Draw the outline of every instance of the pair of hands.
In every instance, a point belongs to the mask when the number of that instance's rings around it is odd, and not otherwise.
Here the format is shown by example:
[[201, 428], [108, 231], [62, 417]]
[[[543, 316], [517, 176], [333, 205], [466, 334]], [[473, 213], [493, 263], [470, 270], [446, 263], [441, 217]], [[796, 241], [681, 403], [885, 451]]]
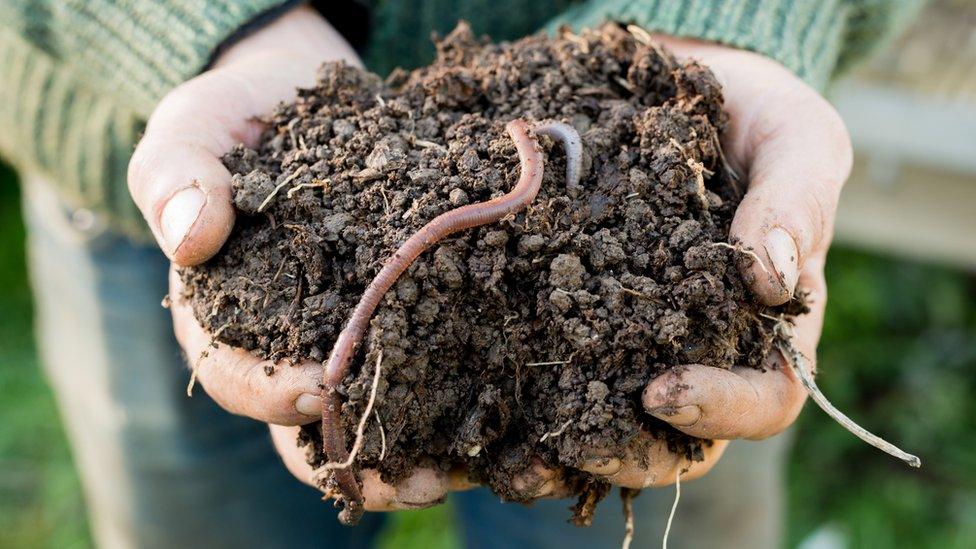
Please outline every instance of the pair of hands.
[[[749, 182], [748, 192], [736, 212], [730, 236], [757, 253], [768, 270], [755, 263], [744, 273], [754, 293], [767, 305], [787, 302], [798, 284], [810, 293], [812, 312], [797, 319], [795, 345], [812, 359], [821, 331], [826, 295], [823, 267], [840, 190], [850, 171], [851, 147], [844, 125], [830, 104], [781, 65], [759, 55], [710, 43], [654, 36], [680, 58], [695, 58], [711, 68], [723, 85], [731, 126], [723, 144], [729, 161]], [[129, 165], [129, 188], [165, 254], [177, 265], [188, 266], [205, 261], [219, 250], [234, 224], [229, 173], [219, 158], [237, 143], [256, 146], [262, 127], [258, 120], [280, 102], [294, 99], [297, 87], [310, 87], [321, 62], [340, 59], [358, 67], [362, 64], [355, 52], [323, 18], [308, 7], [299, 7], [225, 51], [210, 70], [172, 90], [157, 106]], [[652, 379], [642, 395], [647, 412], [693, 436], [717, 440], [705, 450], [705, 461], [690, 463], [669, 451], [662, 441], [639, 445], [643, 454], [622, 459], [600, 457], [600, 449], [581, 467], [617, 485], [634, 488], [658, 486], [702, 476], [718, 461], [731, 438], [761, 439], [782, 431], [795, 420], [807, 394], [787, 366], [763, 372], [745, 368], [720, 369], [691, 364], [688, 368]], [[196, 321], [190, 308], [181, 301], [180, 279], [171, 270], [170, 289], [174, 327], [178, 341], [191, 359], [209, 349], [206, 358], [195, 363], [197, 379], [213, 399], [229, 411], [269, 423], [273, 440], [287, 467], [302, 481], [314, 485], [314, 474], [295, 442], [298, 426], [320, 419], [319, 391], [323, 365], [310, 362], [279, 369], [274, 377], [263, 373], [266, 362], [243, 350], [221, 344], [211, 350], [211, 337]], [[421, 507], [440, 501], [449, 490], [470, 487], [466, 479], [431, 469], [420, 469], [396, 487], [382, 483], [375, 471], [363, 471], [365, 508], [374, 511]], [[558, 472], [539, 466], [512, 481], [529, 498], [561, 496], [564, 490]], [[783, 361], [776, 351], [767, 360]]]

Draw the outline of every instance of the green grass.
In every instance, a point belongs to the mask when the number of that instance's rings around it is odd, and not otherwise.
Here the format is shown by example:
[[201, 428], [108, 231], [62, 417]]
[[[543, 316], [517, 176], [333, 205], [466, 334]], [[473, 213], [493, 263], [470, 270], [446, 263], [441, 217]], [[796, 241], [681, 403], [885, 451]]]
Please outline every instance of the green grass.
[[[914, 471], [866, 446], [809, 405], [798, 423], [795, 449], [790, 463], [788, 545], [792, 546], [826, 523], [848, 535], [851, 547], [976, 547], [976, 398], [976, 279], [964, 273], [847, 250], [833, 251], [827, 272], [831, 298], [820, 356], [820, 385], [835, 403], [867, 427], [922, 455], [923, 469]], [[0, 492], [0, 547], [86, 547], [91, 545], [81, 493], [50, 391], [43, 380], [35, 353], [17, 192], [12, 173], [0, 167], [0, 312]], [[447, 507], [396, 515], [381, 544], [385, 548], [452, 548], [460, 545]]]

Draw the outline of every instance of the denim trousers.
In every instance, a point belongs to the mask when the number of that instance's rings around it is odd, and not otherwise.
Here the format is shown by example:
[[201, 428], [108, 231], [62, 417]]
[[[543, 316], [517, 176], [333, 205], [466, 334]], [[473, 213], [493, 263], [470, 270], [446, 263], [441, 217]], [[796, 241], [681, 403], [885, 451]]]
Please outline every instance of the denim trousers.
[[[223, 412], [199, 389], [190, 399], [185, 393], [189, 373], [173, 334], [169, 312], [159, 304], [167, 291], [167, 259], [155, 246], [136, 244], [105, 227], [92, 213], [68, 210], [49, 185], [39, 178], [28, 178], [23, 185], [31, 276], [36, 306], [36, 328], [42, 362], [56, 397], [85, 493], [87, 508], [97, 544], [107, 548], [154, 547], [266, 547], [372, 547], [388, 517], [369, 512], [358, 527], [341, 527], [330, 504], [321, 500], [320, 493], [294, 479], [279, 462], [264, 424]], [[782, 484], [789, 437], [780, 436], [760, 442], [734, 441], [713, 471], [704, 478], [684, 485], [670, 537], [671, 547], [765, 548], [779, 546], [783, 503]], [[501, 502], [484, 488], [451, 495], [449, 501], [463, 545], [474, 548], [618, 548], [624, 533], [620, 502], [612, 495], [601, 505], [591, 528], [577, 528], [567, 523], [569, 500], [544, 500], [530, 507]], [[635, 502], [636, 547], [659, 547], [674, 493], [672, 488], [645, 490]]]

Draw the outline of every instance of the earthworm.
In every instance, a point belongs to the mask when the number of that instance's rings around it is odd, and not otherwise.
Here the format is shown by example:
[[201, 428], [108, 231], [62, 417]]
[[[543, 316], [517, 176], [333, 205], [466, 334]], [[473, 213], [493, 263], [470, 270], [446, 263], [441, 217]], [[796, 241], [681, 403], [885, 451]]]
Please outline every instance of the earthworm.
[[[324, 368], [322, 397], [323, 401], [322, 433], [324, 450], [332, 464], [343, 464], [349, 458], [340, 419], [342, 405], [337, 388], [347, 374], [351, 360], [368, 327], [369, 321], [384, 296], [419, 255], [444, 238], [459, 231], [495, 222], [514, 212], [521, 210], [533, 201], [541, 186], [544, 167], [543, 159], [536, 140], [530, 135], [528, 124], [521, 118], [507, 123], [506, 130], [515, 144], [520, 162], [520, 178], [510, 192], [500, 197], [450, 210], [436, 217], [407, 239], [387, 261], [363, 293], [347, 324], [339, 335]], [[346, 525], [357, 524], [363, 513], [363, 498], [357, 478], [350, 467], [337, 466], [332, 469], [344, 506], [338, 519]], [[569, 127], [560, 123], [546, 123], [534, 129], [535, 133], [543, 133], [563, 142], [567, 152], [567, 186], [578, 184], [580, 147], [578, 135]]]
[[558, 141], [563, 145], [566, 156], [566, 189], [578, 189], [582, 168], [582, 143], [579, 135], [573, 127], [565, 123], [556, 121], [546, 121], [534, 125], [532, 129], [533, 133], [546, 135]]

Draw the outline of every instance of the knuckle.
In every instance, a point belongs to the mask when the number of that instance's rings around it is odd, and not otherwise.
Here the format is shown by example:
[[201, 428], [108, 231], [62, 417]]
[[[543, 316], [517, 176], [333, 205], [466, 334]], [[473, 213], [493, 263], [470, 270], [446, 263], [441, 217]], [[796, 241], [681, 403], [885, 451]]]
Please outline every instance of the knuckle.
[[832, 237], [832, 220], [837, 207], [839, 187], [835, 187], [823, 180], [814, 180], [806, 191], [801, 194], [800, 203], [803, 219], [807, 219], [809, 224], [810, 238], [809, 242], [820, 244]]
[[291, 405], [287, 398], [286, 391], [282, 391], [278, 383], [271, 382], [266, 372], [265, 367], [271, 364], [270, 361], [251, 361], [243, 357], [235, 362], [234, 366], [227, 374], [233, 376], [239, 371], [241, 376], [240, 389], [236, 396], [249, 404], [248, 408], [255, 418], [278, 423], [282, 418], [293, 416], [288, 411]]

